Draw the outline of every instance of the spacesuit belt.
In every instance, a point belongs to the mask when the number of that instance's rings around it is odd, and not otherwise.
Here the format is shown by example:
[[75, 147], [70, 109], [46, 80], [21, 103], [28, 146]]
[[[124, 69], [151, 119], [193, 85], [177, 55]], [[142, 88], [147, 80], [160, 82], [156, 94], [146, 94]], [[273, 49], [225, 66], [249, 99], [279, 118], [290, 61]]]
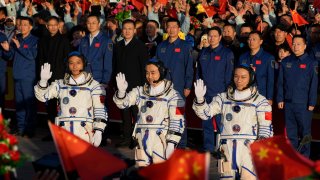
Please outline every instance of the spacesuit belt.
[[137, 128], [142, 128], [157, 129], [163, 129], [168, 130], [167, 126], [166, 125], [156, 124], [137, 124]]
[[93, 119], [91, 119], [83, 117], [60, 117], [56, 118], [56, 120], [61, 121], [65, 121], [65, 122], [69, 121], [73, 121], [77, 122], [75, 121], [85, 122], [89, 122], [93, 123]]
[[220, 139], [245, 139], [243, 140], [247, 139], [252, 140], [256, 140], [257, 138], [257, 136], [247, 135], [220, 135]]

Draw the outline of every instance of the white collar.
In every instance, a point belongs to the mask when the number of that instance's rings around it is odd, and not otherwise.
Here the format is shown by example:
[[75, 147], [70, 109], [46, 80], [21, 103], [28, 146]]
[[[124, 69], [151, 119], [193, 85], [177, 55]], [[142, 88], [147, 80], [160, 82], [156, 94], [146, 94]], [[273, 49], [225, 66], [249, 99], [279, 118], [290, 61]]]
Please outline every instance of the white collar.
[[158, 34], [157, 34], [153, 37], [148, 37], [148, 39], [151, 43], [152, 42], [157, 38]]
[[69, 84], [74, 85], [76, 85], [84, 83], [86, 79], [85, 75], [82, 73], [81, 74], [77, 79], [76, 77], [76, 79], [72, 77], [74, 76], [70, 75], [69, 82]]
[[90, 32], [89, 37], [89, 38], [93, 38], [92, 39], [96, 37], [96, 35], [97, 37], [100, 31], [99, 31], [94, 35], [93, 36]]
[[133, 38], [127, 41], [124, 39], [125, 46], [126, 45], [127, 45], [131, 42]]
[[163, 80], [162, 82], [159, 82], [161, 83], [157, 86], [156, 87], [150, 86], [149, 94], [152, 96], [159, 94], [164, 91], [165, 87], [165, 84]]
[[236, 89], [234, 94], [234, 98], [235, 100], [239, 100], [248, 98], [251, 94], [251, 91], [249, 87], [248, 89], [241, 91], [240, 91]]

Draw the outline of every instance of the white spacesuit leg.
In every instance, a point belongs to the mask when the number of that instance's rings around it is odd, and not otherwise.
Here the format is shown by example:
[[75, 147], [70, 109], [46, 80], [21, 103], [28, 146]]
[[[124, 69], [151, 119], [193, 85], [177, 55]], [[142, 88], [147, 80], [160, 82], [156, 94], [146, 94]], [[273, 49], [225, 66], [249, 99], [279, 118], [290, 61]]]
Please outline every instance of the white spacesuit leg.
[[220, 151], [222, 154], [221, 160], [220, 158], [218, 161], [218, 171], [220, 174], [220, 178], [223, 179], [230, 179], [230, 180], [235, 178], [235, 173], [233, 169], [232, 171], [232, 144], [228, 143], [229, 139], [227, 142], [227, 144], [222, 144], [220, 150]]
[[249, 148], [250, 143], [246, 142], [244, 141], [246, 140], [239, 140], [238, 147], [241, 148], [241, 156], [239, 155], [239, 163], [239, 168], [241, 176], [241, 179], [246, 180], [255, 180], [257, 179], [253, 163], [252, 161], [251, 152]]
[[157, 134], [153, 139], [153, 146], [152, 151], [153, 163], [160, 163], [164, 161], [165, 161], [165, 151], [164, 147], [166, 147], [166, 144], [162, 144], [167, 142], [162, 142], [159, 136]]

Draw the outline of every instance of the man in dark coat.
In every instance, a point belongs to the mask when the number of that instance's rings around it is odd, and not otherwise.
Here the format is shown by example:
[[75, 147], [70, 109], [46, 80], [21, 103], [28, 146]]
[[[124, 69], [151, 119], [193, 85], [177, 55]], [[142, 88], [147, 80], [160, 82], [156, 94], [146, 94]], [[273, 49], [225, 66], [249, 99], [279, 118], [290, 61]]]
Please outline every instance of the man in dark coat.
[[[51, 16], [48, 20], [46, 26], [51, 35], [42, 37], [39, 41], [38, 48], [38, 69], [45, 63], [49, 63], [51, 66], [52, 74], [51, 82], [60, 79], [64, 78], [65, 69], [66, 69], [64, 60], [67, 56], [71, 49], [69, 41], [66, 37], [60, 34], [58, 26], [59, 20], [56, 16]], [[53, 99], [48, 101], [47, 109], [48, 115], [48, 119], [53, 122], [57, 114], [57, 99]]]
[[[116, 74], [120, 72], [124, 73], [128, 83], [128, 87], [127, 92], [131, 91], [134, 87], [143, 85], [145, 81], [145, 64], [148, 58], [148, 50], [141, 41], [134, 37], [135, 29], [135, 25], [134, 21], [130, 20], [125, 20], [122, 25], [123, 27], [122, 32], [124, 39], [115, 45], [114, 52], [114, 73]], [[138, 110], [137, 106], [132, 106], [127, 109], [121, 110], [121, 113], [123, 121], [123, 134], [124, 138], [122, 142], [117, 145], [119, 146], [128, 146], [130, 142], [133, 128], [132, 119], [136, 119], [137, 114]]]

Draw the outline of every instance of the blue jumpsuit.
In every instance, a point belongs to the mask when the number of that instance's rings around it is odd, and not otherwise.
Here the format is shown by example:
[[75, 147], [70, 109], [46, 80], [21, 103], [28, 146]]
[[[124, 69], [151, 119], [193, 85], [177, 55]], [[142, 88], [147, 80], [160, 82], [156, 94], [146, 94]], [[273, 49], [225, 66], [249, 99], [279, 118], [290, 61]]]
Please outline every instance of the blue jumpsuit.
[[109, 83], [112, 72], [112, 65], [113, 45], [111, 39], [108, 38], [104, 33], [100, 31], [98, 35], [94, 38], [90, 46], [90, 42], [89, 39], [90, 39], [89, 35], [86, 35], [81, 41], [79, 47], [79, 52], [83, 54], [85, 56], [88, 63], [86, 70], [88, 72], [92, 72], [93, 78], [97, 81], [102, 84], [107, 84]]
[[[2, 47], [0, 50], [0, 106], [3, 110], [4, 106], [5, 99], [6, 81], [6, 74], [7, 64], [6, 59], [3, 58], [4, 56], [3, 57], [4, 51]], [[7, 41], [7, 38], [5, 34], [1, 32], [0, 35], [0, 42]]]
[[[179, 92], [183, 98], [184, 96], [184, 89], [189, 89], [190, 91], [192, 86], [194, 73], [193, 59], [191, 53], [192, 49], [190, 45], [185, 41], [178, 38], [174, 42], [170, 43], [168, 39], [159, 44], [156, 51], [156, 57], [164, 62], [165, 67], [169, 69], [170, 73], [167, 74], [171, 77], [167, 79], [172, 80], [174, 89]], [[182, 137], [178, 147], [185, 148], [187, 144], [187, 135], [185, 130]]]
[[[220, 93], [225, 92], [232, 78], [232, 74], [234, 67], [234, 57], [233, 53], [230, 49], [225, 47], [224, 48], [222, 44], [218, 44], [220, 45], [214, 49], [210, 47], [203, 49], [200, 54], [198, 63], [197, 72], [197, 79], [202, 78], [207, 87], [207, 91], [205, 97], [207, 103], [211, 102], [213, 97]], [[204, 150], [214, 152], [214, 132], [213, 125], [211, 119], [206, 121], [202, 121], [204, 141]], [[219, 123], [220, 115], [217, 115], [216, 118]]]
[[275, 58], [270, 54], [263, 50], [261, 47], [257, 54], [253, 56], [251, 56], [249, 51], [245, 53], [242, 54], [239, 59], [239, 63], [242, 64], [252, 65], [252, 66], [256, 73], [257, 83], [259, 93], [264, 96], [269, 100], [273, 100], [274, 86], [274, 76]]
[[[292, 55], [286, 58], [281, 62], [280, 67], [278, 82], [278, 87], [277, 102], [284, 102], [285, 119], [286, 125], [287, 135], [292, 144], [295, 148], [299, 148], [299, 138], [303, 138], [304, 136], [311, 135], [311, 131], [312, 111], [308, 111], [308, 106], [315, 106], [317, 99], [318, 71], [318, 62], [314, 60], [315, 59], [306, 53], [299, 57]], [[308, 157], [309, 157], [310, 153], [310, 143], [302, 147], [300, 153]]]
[[10, 45], [10, 50], [7, 52], [5, 52], [5, 58], [9, 59], [13, 59], [13, 74], [15, 89], [16, 112], [16, 116], [18, 125], [18, 129], [20, 133], [25, 134], [30, 136], [34, 135], [35, 124], [36, 116], [36, 102], [34, 94], [34, 88], [33, 88], [36, 83], [36, 64], [37, 48], [38, 38], [30, 34], [27, 37], [23, 38], [19, 35], [17, 38], [20, 44], [19, 48], [16, 47], [14, 43]]

